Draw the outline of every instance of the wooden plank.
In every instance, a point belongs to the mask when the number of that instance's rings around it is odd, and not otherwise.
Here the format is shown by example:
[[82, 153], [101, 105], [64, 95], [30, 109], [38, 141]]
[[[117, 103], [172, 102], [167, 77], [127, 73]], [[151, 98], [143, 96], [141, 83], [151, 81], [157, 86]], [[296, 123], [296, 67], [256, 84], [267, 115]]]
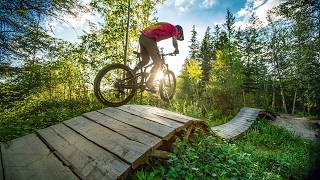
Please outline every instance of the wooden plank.
[[241, 119], [245, 118], [252, 119], [256, 119], [257, 116], [238, 116], [234, 118], [237, 119]]
[[138, 109], [138, 108], [142, 111], [149, 112], [153, 114], [173, 120], [183, 123], [188, 123], [189, 121], [193, 121], [197, 120], [197, 119], [190, 117], [186, 116], [176, 113], [162, 109], [149, 106], [133, 105], [125, 105], [128, 106], [133, 106]]
[[117, 120], [130, 125], [140, 129], [157, 136], [165, 139], [169, 139], [174, 133], [175, 132], [174, 128], [169, 127], [161, 124], [144, 119], [130, 114], [118, 109], [114, 108], [106, 108], [98, 111]]
[[83, 117], [77, 117], [64, 122], [66, 125], [79, 133], [83, 136], [112, 153], [116, 155], [128, 163], [131, 163], [134, 168], [141, 163], [140, 161], [144, 158], [144, 155], [150, 150], [150, 147], [138, 142], [130, 140], [127, 138], [109, 129], [91, 121]]
[[4, 178], [3, 169], [2, 162], [2, 158], [1, 147], [1, 143], [0, 146], [0, 180], [3, 180]]
[[54, 126], [44, 129], [38, 131], [39, 135], [44, 139], [49, 146], [57, 155], [63, 159], [68, 166], [82, 179], [116, 179], [125, 178], [125, 177], [130, 169], [130, 165], [126, 163], [121, 160], [116, 156], [112, 154], [91, 142], [86, 139], [63, 124], [59, 124]]
[[229, 122], [228, 125], [231, 126], [238, 126], [244, 124], [250, 124], [250, 125], [253, 123], [246, 121], [236, 121], [232, 122]]
[[[184, 128], [184, 124], [179, 122], [175, 121], [159, 116], [153, 114], [147, 111], [142, 111], [138, 109], [140, 108], [135, 108], [135, 106], [122, 106], [117, 108], [120, 109], [131, 114], [147, 119], [164, 125], [171, 127], [177, 130], [178, 131]], [[191, 122], [190, 120], [189, 122]]]
[[155, 149], [159, 147], [162, 143], [161, 139], [156, 136], [153, 135], [141, 130], [129, 125], [110, 117], [105, 115], [98, 112], [91, 112], [83, 114], [83, 116], [100, 124], [111, 129], [132, 140], [137, 141]]
[[162, 108], [150, 107], [151, 111], [158, 115], [165, 117], [174, 119], [174, 120], [186, 123], [189, 121], [198, 121], [200, 120], [192, 117], [187, 116], [174, 112], [163, 109]]
[[38, 180], [72, 179], [78, 179], [67, 167], [63, 165], [47, 147], [35, 134], [31, 134], [11, 141], [5, 145], [1, 145], [1, 149], [3, 158], [3, 162], [5, 178], [8, 179], [22, 180], [27, 179]]

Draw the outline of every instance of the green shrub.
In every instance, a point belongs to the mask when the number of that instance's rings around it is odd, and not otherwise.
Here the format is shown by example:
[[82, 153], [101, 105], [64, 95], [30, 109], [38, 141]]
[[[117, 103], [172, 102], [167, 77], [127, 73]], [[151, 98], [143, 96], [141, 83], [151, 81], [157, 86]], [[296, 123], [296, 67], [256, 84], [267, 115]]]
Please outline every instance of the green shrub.
[[[311, 163], [310, 151], [312, 147], [312, 143], [301, 139], [284, 129], [276, 127], [264, 121], [258, 121], [252, 128], [239, 139], [231, 141], [225, 141], [210, 134], [202, 136], [195, 134], [193, 143], [189, 143], [181, 139], [177, 140], [174, 145], [174, 150], [167, 162], [168, 166], [167, 168], [157, 165], [152, 168], [146, 168], [135, 173], [135, 177], [141, 180], [142, 175], [156, 177], [164, 179], [299, 179], [303, 178], [311, 167]], [[159, 171], [160, 167], [165, 171]]]
[[6, 109], [0, 113], [0, 142], [5, 142], [10, 140], [16, 138], [32, 133], [38, 130], [61, 122], [80, 115], [86, 112], [88, 112], [102, 108], [102, 105], [95, 101], [91, 102], [87, 100], [83, 99], [68, 101], [70, 100], [61, 100], [57, 99], [53, 100], [48, 100], [43, 98], [35, 97], [30, 97], [25, 100], [15, 104], [14, 108]]

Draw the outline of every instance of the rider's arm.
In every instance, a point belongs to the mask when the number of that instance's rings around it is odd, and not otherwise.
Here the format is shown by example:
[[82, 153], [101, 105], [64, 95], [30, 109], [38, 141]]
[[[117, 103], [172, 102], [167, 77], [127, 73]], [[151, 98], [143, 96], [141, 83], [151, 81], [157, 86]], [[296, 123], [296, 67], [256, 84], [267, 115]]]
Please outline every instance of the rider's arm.
[[178, 46], [177, 38], [178, 37], [174, 36], [172, 38], [173, 47], [175, 48], [175, 52], [179, 53]]

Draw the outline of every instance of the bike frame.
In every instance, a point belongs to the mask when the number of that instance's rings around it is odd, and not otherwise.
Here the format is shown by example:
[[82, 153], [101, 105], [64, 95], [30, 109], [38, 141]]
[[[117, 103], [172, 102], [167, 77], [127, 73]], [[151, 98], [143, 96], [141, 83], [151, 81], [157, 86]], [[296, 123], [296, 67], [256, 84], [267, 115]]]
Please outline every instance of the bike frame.
[[[147, 78], [150, 73], [151, 72], [147, 72], [147, 70], [148, 68], [153, 66], [154, 63], [152, 63], [140, 68], [140, 72], [136, 73], [133, 78], [126, 78], [121, 81], [127, 81], [127, 80], [131, 81], [132, 80], [137, 81], [138, 78], [141, 77], [141, 80], [139, 84], [129, 85], [121, 85], [121, 87], [129, 89], [135, 88], [137, 89], [141, 89], [142, 91], [146, 90], [146, 84]], [[162, 72], [166, 72], [168, 69], [169, 71], [168, 64], [165, 63], [165, 58], [163, 57], [170, 55], [175, 55], [171, 53], [167, 53], [169, 54], [161, 54], [161, 58], [163, 62], [160, 68], [160, 69]], [[136, 54], [139, 62], [141, 62], [141, 60], [140, 53], [136, 52], [133, 53]], [[170, 82], [170, 79], [169, 80]]]

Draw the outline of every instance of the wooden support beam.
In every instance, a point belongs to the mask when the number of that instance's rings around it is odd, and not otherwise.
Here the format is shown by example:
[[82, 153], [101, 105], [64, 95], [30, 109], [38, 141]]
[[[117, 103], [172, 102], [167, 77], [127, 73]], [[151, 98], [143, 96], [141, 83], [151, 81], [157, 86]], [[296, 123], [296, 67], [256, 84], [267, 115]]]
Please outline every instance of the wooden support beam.
[[193, 126], [190, 126], [187, 130], [184, 138], [186, 141], [189, 140], [189, 137], [193, 129]]
[[159, 158], [162, 159], [168, 159], [169, 157], [170, 152], [165, 151], [161, 150], [156, 150], [152, 151], [152, 152], [150, 156], [153, 157]]

